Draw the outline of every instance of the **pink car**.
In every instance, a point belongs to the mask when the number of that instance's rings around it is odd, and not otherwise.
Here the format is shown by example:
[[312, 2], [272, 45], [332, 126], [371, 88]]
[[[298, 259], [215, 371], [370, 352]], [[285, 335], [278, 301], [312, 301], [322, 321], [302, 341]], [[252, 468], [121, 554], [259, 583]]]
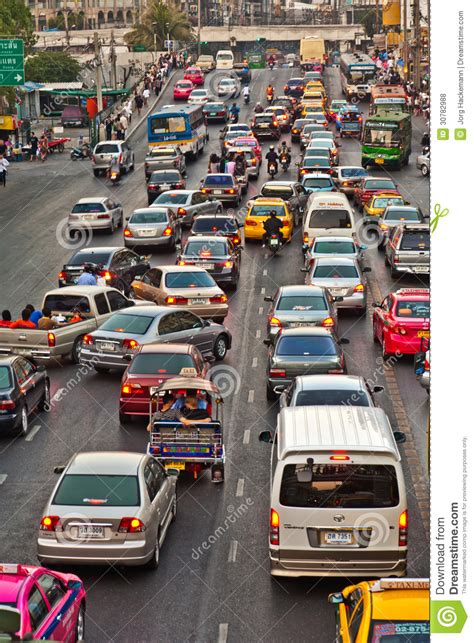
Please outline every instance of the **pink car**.
[[173, 91], [173, 96], [175, 100], [187, 100], [191, 92], [193, 91], [194, 87], [193, 83], [189, 80], [179, 80], [175, 85]]
[[192, 82], [195, 86], [199, 86], [204, 85], [205, 80], [204, 75], [202, 71], [199, 67], [188, 67], [185, 71], [184, 75], [184, 79]]
[[41, 567], [0, 563], [0, 606], [17, 607], [21, 616], [21, 626], [17, 634], [21, 640], [26, 640], [26, 635], [31, 635], [32, 639], [72, 642], [85, 640], [85, 592], [82, 581], [73, 574], [61, 573]]

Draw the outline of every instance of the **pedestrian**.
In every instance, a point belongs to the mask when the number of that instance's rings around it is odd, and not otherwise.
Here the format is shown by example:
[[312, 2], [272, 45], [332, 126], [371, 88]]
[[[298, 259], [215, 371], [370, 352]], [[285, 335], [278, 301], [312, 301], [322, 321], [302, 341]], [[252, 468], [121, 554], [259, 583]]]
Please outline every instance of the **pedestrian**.
[[122, 130], [123, 138], [124, 139], [126, 138], [127, 134], [128, 123], [128, 119], [125, 113], [122, 112], [122, 113], [119, 120], [120, 120]]
[[41, 161], [43, 162], [47, 159], [48, 147], [48, 140], [44, 133], [40, 140], [39, 146], [39, 150]]
[[225, 156], [226, 155], [223, 155], [220, 160], [219, 165], [219, 171], [220, 173], [224, 173], [226, 170], [226, 164], [227, 160]]
[[122, 124], [119, 116], [117, 116], [114, 121], [114, 128], [117, 140], [123, 140]]
[[209, 163], [208, 169], [209, 173], [219, 173], [220, 167], [220, 160], [219, 156], [215, 153], [211, 153]]
[[147, 84], [143, 91], [143, 98], [144, 106], [146, 107], [148, 103], [148, 100], [150, 96], [150, 91]]
[[0, 155], [5, 156], [7, 150], [6, 145], [3, 139], [0, 139]]
[[245, 157], [243, 153], [239, 153], [236, 155], [235, 162], [235, 172], [237, 176], [245, 176], [246, 173], [246, 169], [247, 165]]
[[6, 185], [6, 179], [7, 169], [9, 165], [8, 161], [4, 156], [0, 154], [0, 183], [3, 183], [4, 188]]
[[106, 140], [110, 141], [111, 139], [112, 141], [112, 134], [113, 124], [112, 120], [110, 116], [107, 116], [104, 122], [106, 133]]
[[414, 116], [419, 116], [420, 114], [421, 103], [420, 98], [418, 94], [416, 94], [414, 98], [414, 108], [413, 112]]
[[227, 162], [226, 163], [226, 167], [225, 172], [229, 174], [235, 175], [236, 170], [236, 166], [235, 157], [233, 153], [231, 153]]
[[134, 98], [136, 107], [137, 108], [138, 116], [140, 116], [142, 107], [143, 107], [143, 100], [142, 96], [136, 93]]
[[39, 140], [38, 139], [34, 132], [32, 132], [30, 139], [30, 161], [35, 161], [38, 151]]
[[6, 309], [2, 311], [2, 317], [0, 321], [0, 327], [11, 327], [12, 321], [12, 317], [10, 311]]
[[130, 123], [132, 119], [133, 109], [133, 103], [131, 99], [130, 99], [126, 101], [124, 109], [124, 112], [127, 118], [129, 123]]

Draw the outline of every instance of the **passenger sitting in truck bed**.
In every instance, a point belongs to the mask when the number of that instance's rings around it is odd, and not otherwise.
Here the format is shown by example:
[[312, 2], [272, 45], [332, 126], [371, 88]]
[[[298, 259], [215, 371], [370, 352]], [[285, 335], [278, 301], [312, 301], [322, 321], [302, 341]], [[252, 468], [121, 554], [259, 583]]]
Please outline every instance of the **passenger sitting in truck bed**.
[[36, 325], [29, 320], [30, 316], [30, 310], [26, 308], [22, 309], [21, 318], [17, 320], [11, 324], [10, 328], [15, 329], [36, 329]]
[[85, 318], [81, 312], [78, 308], [74, 308], [73, 311], [73, 315], [68, 321], [68, 323], [75, 323], [80, 322], [85, 320]]

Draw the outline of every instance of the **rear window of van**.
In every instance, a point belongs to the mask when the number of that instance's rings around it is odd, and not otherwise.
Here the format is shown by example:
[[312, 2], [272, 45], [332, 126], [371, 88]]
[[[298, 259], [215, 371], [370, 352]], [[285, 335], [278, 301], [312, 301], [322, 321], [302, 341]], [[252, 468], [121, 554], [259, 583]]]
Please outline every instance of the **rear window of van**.
[[309, 223], [309, 228], [322, 228], [327, 229], [340, 228], [340, 229], [352, 227], [351, 217], [347, 210], [333, 208], [335, 209], [318, 209], [311, 212]]

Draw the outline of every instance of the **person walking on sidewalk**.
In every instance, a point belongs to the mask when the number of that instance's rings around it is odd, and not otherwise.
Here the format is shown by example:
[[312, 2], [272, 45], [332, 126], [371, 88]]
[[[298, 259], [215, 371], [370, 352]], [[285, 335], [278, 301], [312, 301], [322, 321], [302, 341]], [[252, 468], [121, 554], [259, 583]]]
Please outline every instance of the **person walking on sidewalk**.
[[6, 179], [7, 169], [9, 165], [8, 161], [4, 156], [0, 154], [0, 183], [3, 183], [3, 187], [6, 187]]
[[142, 96], [136, 93], [135, 94], [135, 104], [137, 109], [138, 115], [139, 116], [140, 116], [144, 101], [143, 100]]
[[112, 140], [112, 134], [113, 124], [112, 120], [110, 116], [107, 116], [104, 122], [106, 134], [106, 140]]
[[147, 85], [143, 91], [143, 96], [144, 106], [146, 107], [148, 104], [148, 100], [150, 96], [150, 90]]

